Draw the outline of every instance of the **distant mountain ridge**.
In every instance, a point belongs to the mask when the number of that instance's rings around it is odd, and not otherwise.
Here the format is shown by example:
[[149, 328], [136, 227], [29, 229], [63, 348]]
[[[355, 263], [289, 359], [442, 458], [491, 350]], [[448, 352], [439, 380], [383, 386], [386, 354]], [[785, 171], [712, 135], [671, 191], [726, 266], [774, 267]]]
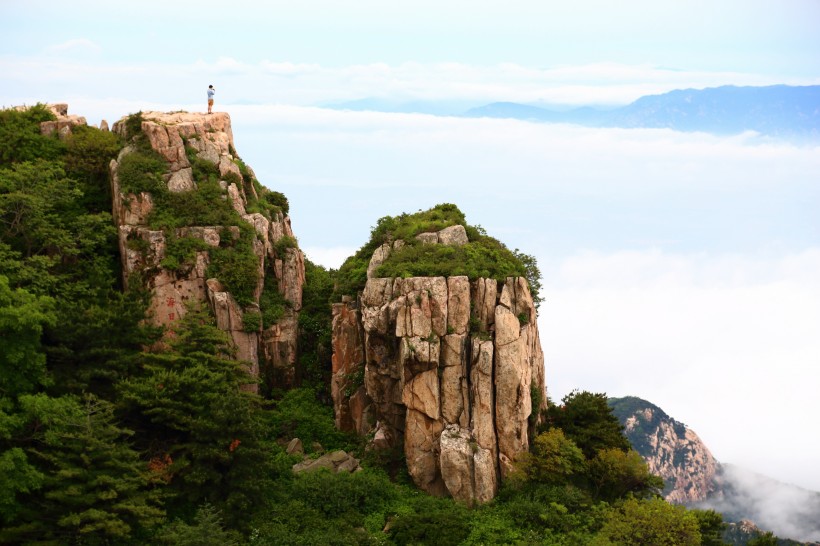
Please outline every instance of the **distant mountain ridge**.
[[767, 136], [792, 139], [820, 140], [820, 86], [797, 86], [775, 85], [763, 87], [724, 86], [715, 88], [675, 90], [667, 93], [642, 97], [628, 105], [610, 110], [601, 110], [585, 107], [564, 111], [556, 111], [536, 106], [509, 102], [498, 102], [471, 109], [463, 114], [467, 117], [511, 118], [533, 121], [576, 124], [593, 127], [648, 128], [666, 128], [684, 132], [699, 131], [722, 135], [737, 134], [746, 131], [754, 131]]
[[660, 475], [666, 481], [665, 498], [669, 501], [700, 508], [710, 508], [722, 513], [727, 521], [751, 520], [762, 529], [773, 531], [777, 536], [800, 540], [820, 542], [820, 493], [796, 487], [733, 465], [718, 462], [694, 432], [682, 423], [672, 418], [657, 406], [645, 400], [632, 396], [620, 398], [609, 398], [608, 403], [624, 428], [624, 432], [634, 448], [645, 460], [653, 473]]

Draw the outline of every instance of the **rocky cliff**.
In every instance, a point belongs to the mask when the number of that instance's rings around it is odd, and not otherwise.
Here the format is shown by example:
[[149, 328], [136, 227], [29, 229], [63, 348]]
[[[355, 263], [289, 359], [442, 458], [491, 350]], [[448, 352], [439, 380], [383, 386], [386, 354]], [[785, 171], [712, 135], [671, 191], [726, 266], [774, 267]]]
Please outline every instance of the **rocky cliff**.
[[723, 514], [726, 521], [741, 522], [732, 527], [725, 538], [733, 543], [744, 543], [753, 533], [747, 529], [756, 525], [781, 537], [814, 542], [820, 540], [820, 493], [798, 488], [735, 466], [718, 462], [694, 431], [669, 416], [657, 406], [637, 397], [611, 398], [608, 403], [625, 428], [625, 435], [647, 463], [652, 472], [665, 479], [665, 498], [672, 502], [705, 509], [713, 509]]
[[185, 314], [189, 303], [209, 304], [221, 329], [229, 333], [237, 348], [237, 358], [250, 363], [252, 373], [265, 379], [269, 386], [289, 387], [295, 378], [297, 318], [301, 307], [305, 260], [296, 245], [287, 211], [257, 180], [253, 172], [236, 154], [229, 115], [225, 113], [206, 114], [146, 112], [120, 119], [111, 129], [129, 143], [110, 165], [114, 218], [118, 228], [125, 286], [138, 282], [150, 292], [151, 322], [168, 328], [169, 335], [173, 335], [173, 325]]
[[657, 406], [635, 397], [610, 399], [610, 404], [615, 414], [624, 426], [624, 432], [636, 451], [642, 455], [652, 473], [662, 477], [666, 484], [664, 495], [667, 500], [678, 503], [692, 503], [702, 501], [716, 490], [715, 477], [718, 470], [718, 463], [694, 431], [670, 417]]
[[[372, 435], [373, 448], [403, 448], [410, 475], [420, 488], [436, 495], [449, 495], [469, 503], [490, 501], [518, 455], [528, 450], [529, 440], [544, 400], [544, 362], [537, 325], [535, 307], [526, 279], [512, 276], [501, 282], [488, 278], [470, 279], [466, 276], [434, 277], [378, 278], [375, 271], [405, 242], [398, 240], [378, 246], [369, 263], [365, 288], [355, 300], [349, 297], [333, 306], [333, 367], [332, 390], [338, 428]], [[423, 244], [462, 245], [468, 243], [464, 228], [459, 225], [416, 236]]]

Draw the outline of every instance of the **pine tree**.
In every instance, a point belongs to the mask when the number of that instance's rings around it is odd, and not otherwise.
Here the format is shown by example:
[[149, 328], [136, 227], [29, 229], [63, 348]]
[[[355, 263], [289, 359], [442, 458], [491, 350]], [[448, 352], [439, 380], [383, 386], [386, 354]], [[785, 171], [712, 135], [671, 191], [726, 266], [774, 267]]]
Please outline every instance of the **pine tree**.
[[261, 399], [246, 388], [253, 380], [242, 363], [232, 359], [233, 353], [228, 335], [218, 329], [212, 316], [205, 310], [192, 307], [177, 327], [167, 349], [142, 355], [142, 374], [122, 382], [120, 386], [124, 411], [139, 432], [142, 447], [177, 497], [173, 504], [182, 511], [210, 502], [221, 510], [227, 519], [238, 518], [243, 512], [259, 502], [265, 490], [268, 454], [262, 445]]
[[0, 533], [0, 542], [44, 542], [99, 544], [110, 543], [113, 539], [122, 542], [143, 529], [157, 524], [165, 516], [159, 501], [159, 490], [152, 486], [152, 477], [146, 465], [125, 440], [132, 433], [116, 424], [112, 404], [89, 395], [81, 399], [71, 395], [55, 398], [42, 394], [20, 396], [20, 423], [24, 430], [16, 437], [28, 439], [19, 448], [42, 475], [38, 489], [22, 497], [16, 516]]

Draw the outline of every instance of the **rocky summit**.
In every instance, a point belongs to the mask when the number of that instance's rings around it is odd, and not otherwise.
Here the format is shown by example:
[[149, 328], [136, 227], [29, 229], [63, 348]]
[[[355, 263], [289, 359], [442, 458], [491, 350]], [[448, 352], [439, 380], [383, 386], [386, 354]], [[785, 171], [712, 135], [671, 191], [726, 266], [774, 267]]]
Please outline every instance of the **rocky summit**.
[[703, 501], [716, 490], [715, 478], [719, 465], [709, 450], [694, 431], [670, 417], [660, 408], [650, 403], [635, 397], [614, 398], [609, 401], [614, 413], [623, 424], [625, 435], [647, 463], [651, 472], [663, 478], [666, 484], [664, 495], [667, 500], [678, 503], [692, 503]]
[[[150, 316], [154, 325], [166, 326], [173, 336], [173, 325], [185, 315], [190, 304], [208, 305], [216, 317], [219, 328], [229, 333], [236, 347], [236, 358], [250, 364], [252, 374], [282, 387], [293, 386], [295, 376], [297, 325], [304, 281], [304, 256], [295, 245], [280, 245], [283, 240], [296, 242], [286, 211], [263, 207], [265, 190], [258, 182], [252, 170], [242, 163], [235, 150], [230, 117], [226, 112], [213, 114], [145, 112], [116, 121], [111, 130], [130, 142], [110, 165], [114, 219], [118, 229], [125, 287], [137, 281], [150, 291]], [[244, 256], [237, 252], [237, 258], [250, 263], [250, 270], [242, 281], [250, 285], [242, 302], [226, 283], [232, 272], [219, 275], [212, 266], [215, 252], [225, 248], [238, 248], [243, 226], [251, 234]], [[218, 200], [216, 204], [228, 208], [218, 225], [204, 215], [215, 203], [204, 203], [203, 216], [188, 214], [185, 223], [177, 220], [172, 206], [193, 207], [195, 194], [214, 182], [216, 191], [207, 195]], [[123, 179], [126, 167], [139, 156], [144, 164], [146, 157], [159, 158], [157, 184], [152, 190]], [[266, 324], [261, 306], [265, 291], [278, 291], [284, 304], [280, 316]], [[171, 246], [178, 249], [181, 245], [191, 250], [184, 256], [171, 256]], [[164, 212], [170, 212], [171, 221], [161, 222], [156, 219]], [[179, 195], [174, 201], [168, 194]]]
[[[376, 449], [403, 447], [410, 475], [419, 487], [435, 495], [449, 495], [468, 503], [491, 501], [496, 493], [501, 479], [509, 474], [518, 455], [529, 450], [529, 441], [544, 403], [544, 364], [533, 299], [524, 277], [508, 277], [504, 283], [487, 277], [470, 280], [467, 276], [433, 277], [376, 277], [378, 266], [405, 243], [399, 240], [379, 246], [371, 257], [366, 285], [360, 296], [333, 305], [333, 365], [332, 392], [338, 428], [363, 435], [372, 434], [372, 446]], [[433, 233], [425, 233], [418, 237], [422, 244], [464, 245], [467, 241], [463, 226], [452, 226]]]

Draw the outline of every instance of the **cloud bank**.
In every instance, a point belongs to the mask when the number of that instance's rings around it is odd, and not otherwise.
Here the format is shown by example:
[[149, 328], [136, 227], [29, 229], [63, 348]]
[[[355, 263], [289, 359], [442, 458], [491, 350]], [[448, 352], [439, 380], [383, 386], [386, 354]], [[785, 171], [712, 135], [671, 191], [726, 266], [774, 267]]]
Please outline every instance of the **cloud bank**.
[[79, 51], [99, 52], [100, 46], [87, 39], [74, 39], [45, 48], [47, 55], [33, 56], [6, 55], [0, 57], [0, 67], [6, 80], [0, 98], [58, 100], [53, 97], [37, 97], [47, 88], [70, 96], [88, 93], [88, 81], [95, 81], [94, 96], [187, 103], [200, 93], [204, 82], [213, 83], [220, 91], [219, 100], [224, 104], [274, 103], [309, 106], [368, 98], [388, 99], [397, 103], [419, 101], [460, 101], [465, 107], [498, 101], [576, 105], [623, 105], [645, 95], [662, 93], [678, 88], [700, 88], [724, 85], [818, 84], [820, 78], [791, 77], [787, 78], [723, 71], [676, 70], [648, 64], [595, 63], [562, 66], [536, 67], [512, 63], [481, 65], [451, 62], [405, 62], [396, 64], [374, 63], [336, 66], [265, 59], [257, 62], [248, 62], [225, 56], [188, 62], [114, 62], [76, 58]]

